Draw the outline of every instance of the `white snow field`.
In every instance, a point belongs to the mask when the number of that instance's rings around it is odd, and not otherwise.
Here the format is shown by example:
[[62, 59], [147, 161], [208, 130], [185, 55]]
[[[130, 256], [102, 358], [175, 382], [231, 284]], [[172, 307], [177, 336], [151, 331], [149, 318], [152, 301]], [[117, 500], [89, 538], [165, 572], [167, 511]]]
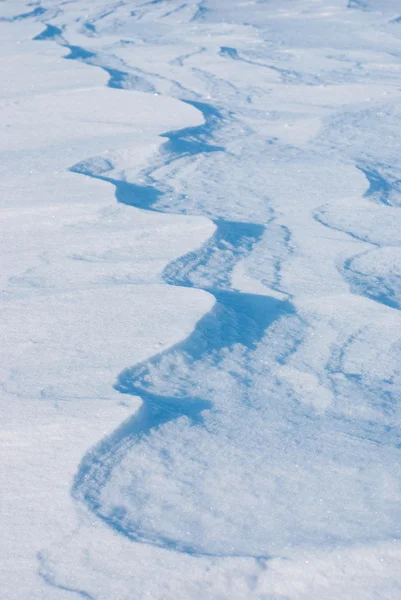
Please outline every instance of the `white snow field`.
[[0, 0], [1, 344], [0, 381], [0, 598], [6, 600], [341, 600], [397, 600], [401, 599], [401, 6], [399, 0]]

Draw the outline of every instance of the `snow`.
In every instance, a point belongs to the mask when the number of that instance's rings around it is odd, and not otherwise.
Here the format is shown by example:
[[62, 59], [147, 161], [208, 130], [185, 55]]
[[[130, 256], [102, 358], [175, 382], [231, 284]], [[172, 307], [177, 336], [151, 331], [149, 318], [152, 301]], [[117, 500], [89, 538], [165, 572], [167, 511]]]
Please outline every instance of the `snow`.
[[400, 362], [401, 358], [400, 283], [400, 36], [401, 10], [395, 0], [229, 0], [122, 0], [2, 0], [0, 4], [0, 63], [4, 81], [0, 92], [1, 258], [1, 518], [0, 568], [2, 596], [8, 600], [86, 599], [217, 600], [396, 600], [401, 596]]

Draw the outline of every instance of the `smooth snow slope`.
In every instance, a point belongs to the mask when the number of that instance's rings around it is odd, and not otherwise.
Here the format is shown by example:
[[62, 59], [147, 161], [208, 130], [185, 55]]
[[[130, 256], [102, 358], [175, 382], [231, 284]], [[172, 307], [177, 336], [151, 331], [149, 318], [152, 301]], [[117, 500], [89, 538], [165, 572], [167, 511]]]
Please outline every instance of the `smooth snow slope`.
[[26, 2], [2, 0], [0, 56], [6, 83], [1, 93], [2, 259], [3, 312], [2, 385], [3, 510], [2, 583], [6, 599], [79, 597], [101, 599], [243, 599], [278, 600], [397, 599], [401, 594], [399, 418], [401, 341], [400, 292], [400, 61], [401, 11], [394, 2], [332, 0], [254, 1], [225, 0], [126, 2], [95, 0]]

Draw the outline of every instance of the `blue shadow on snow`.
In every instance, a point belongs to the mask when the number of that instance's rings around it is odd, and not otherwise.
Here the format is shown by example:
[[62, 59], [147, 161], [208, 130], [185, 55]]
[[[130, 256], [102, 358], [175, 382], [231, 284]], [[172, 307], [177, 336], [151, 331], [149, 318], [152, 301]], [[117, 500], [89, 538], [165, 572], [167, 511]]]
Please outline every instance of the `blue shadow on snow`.
[[210, 270], [213, 288], [230, 287], [232, 270], [238, 261], [251, 251], [254, 245], [259, 241], [265, 230], [264, 226], [260, 224], [228, 221], [218, 219], [214, 221], [217, 229], [213, 236], [200, 248], [185, 255], [170, 263], [163, 272], [162, 276], [164, 281], [169, 284], [187, 287], [193, 287], [192, 276], [199, 270], [205, 270], [210, 262], [216, 264], [216, 259], [219, 254], [224, 256], [224, 271], [216, 270]]
[[203, 115], [205, 122], [201, 125], [168, 132], [160, 135], [170, 140], [164, 145], [164, 149], [168, 152], [178, 155], [194, 155], [202, 153], [207, 153], [225, 150], [224, 146], [210, 144], [208, 141], [223, 120], [223, 115], [214, 107], [210, 104], [187, 100], [181, 100], [199, 110]]
[[55, 26], [47, 24], [44, 30], [39, 34], [33, 38], [34, 41], [53, 40], [54, 40], [62, 35], [62, 30], [59, 28]]

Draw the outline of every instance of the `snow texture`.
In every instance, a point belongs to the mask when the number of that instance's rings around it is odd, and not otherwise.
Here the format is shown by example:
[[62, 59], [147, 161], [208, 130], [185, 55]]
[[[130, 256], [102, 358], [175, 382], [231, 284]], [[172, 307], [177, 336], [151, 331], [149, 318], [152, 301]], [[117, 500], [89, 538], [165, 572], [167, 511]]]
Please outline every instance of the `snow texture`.
[[401, 108], [401, 6], [394, 0], [0, 0], [0, 60], [3, 84], [0, 91], [1, 257], [1, 522], [0, 564], [2, 597], [8, 600], [63, 600], [75, 597], [93, 600], [398, 600], [401, 596], [401, 409]]

